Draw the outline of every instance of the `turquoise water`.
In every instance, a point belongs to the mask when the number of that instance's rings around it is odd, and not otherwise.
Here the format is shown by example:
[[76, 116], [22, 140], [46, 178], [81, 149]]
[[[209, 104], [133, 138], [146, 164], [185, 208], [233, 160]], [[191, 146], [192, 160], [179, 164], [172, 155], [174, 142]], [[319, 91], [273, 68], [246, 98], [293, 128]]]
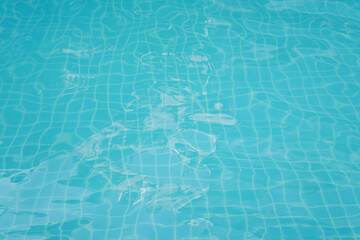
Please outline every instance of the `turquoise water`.
[[30, 1], [2, 0], [0, 7], [0, 239], [293, 239], [360, 239], [360, 1], [332, 0], [264, 0], [260, 1], [230, 0], [154, 0], [92, 1], [34, 0]]

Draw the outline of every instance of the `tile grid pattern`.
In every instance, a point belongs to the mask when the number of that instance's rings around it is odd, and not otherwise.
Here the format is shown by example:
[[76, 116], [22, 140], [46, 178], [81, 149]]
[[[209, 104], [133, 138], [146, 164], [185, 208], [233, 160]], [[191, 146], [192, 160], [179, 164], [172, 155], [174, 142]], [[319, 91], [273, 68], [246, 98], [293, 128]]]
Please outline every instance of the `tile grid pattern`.
[[0, 198], [0, 238], [35, 239], [39, 236], [84, 239], [177, 239], [347, 239], [360, 237], [359, 173], [360, 147], [359, 114], [359, 35], [360, 5], [355, 1], [263, 1], [255, 3], [250, 1], [181, 1], [141, 0], [136, 2], [126, 1], [5, 1], [1, 4], [0, 35], [1, 46], [0, 81], [0, 150], [1, 166], [0, 185], [4, 191]]

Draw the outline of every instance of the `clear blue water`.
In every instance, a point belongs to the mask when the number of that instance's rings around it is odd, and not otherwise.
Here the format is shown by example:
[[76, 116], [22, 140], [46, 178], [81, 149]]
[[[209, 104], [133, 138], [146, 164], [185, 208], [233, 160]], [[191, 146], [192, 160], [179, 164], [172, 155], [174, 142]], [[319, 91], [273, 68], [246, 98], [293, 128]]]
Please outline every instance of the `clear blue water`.
[[360, 239], [360, 2], [347, 0], [259, 0], [125, 0], [121, 1], [63, 0], [2, 0], [0, 7], [0, 239], [293, 239]]

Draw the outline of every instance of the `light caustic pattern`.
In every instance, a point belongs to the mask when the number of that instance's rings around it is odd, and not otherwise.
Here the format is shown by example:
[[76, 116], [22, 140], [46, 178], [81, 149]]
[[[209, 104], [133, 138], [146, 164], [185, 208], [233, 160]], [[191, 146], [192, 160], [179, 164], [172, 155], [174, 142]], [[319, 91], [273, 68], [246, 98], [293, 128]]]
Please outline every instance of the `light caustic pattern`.
[[30, 1], [2, 0], [0, 6], [0, 239], [294, 239], [360, 239], [360, 1], [314, 0], [247, 0], [144, 0], [92, 1], [34, 0]]

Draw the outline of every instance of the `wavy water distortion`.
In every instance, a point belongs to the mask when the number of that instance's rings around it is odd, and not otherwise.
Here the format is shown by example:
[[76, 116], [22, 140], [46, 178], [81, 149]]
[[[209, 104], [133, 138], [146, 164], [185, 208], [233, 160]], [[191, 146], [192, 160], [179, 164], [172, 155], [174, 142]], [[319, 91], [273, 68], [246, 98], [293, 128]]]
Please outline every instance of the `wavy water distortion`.
[[236, 0], [50, 0], [2, 0], [0, 4], [0, 239], [289, 239], [359, 239], [360, 233], [360, 2], [353, 0], [264, 0], [258, 1]]

